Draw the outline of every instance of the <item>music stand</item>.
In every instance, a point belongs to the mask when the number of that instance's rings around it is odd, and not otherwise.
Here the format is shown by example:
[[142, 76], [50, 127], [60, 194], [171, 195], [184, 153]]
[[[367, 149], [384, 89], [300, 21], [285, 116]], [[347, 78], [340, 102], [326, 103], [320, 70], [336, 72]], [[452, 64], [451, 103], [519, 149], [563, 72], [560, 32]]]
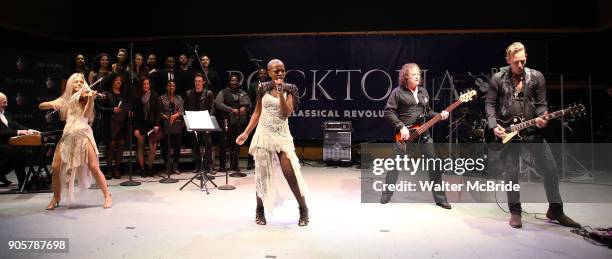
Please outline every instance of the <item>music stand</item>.
[[[184, 117], [186, 126], [188, 131], [195, 131], [197, 137], [197, 132], [201, 132], [205, 134], [205, 132], [210, 131], [221, 131], [221, 130], [215, 117], [209, 115], [208, 111], [185, 111]], [[204, 157], [204, 152], [200, 152], [200, 157], [198, 158], [201, 162], [197, 172], [191, 179], [180, 188], [180, 190], [184, 189], [190, 182], [195, 185], [202, 191], [206, 191], [207, 194], [209, 194], [206, 184], [209, 180], [215, 187], [220, 188], [205, 174], [210, 173], [208, 164], [205, 170], [203, 170]], [[199, 178], [201, 184], [198, 184], [193, 181]], [[198, 148], [202, 149], [201, 148], [198, 142]]]

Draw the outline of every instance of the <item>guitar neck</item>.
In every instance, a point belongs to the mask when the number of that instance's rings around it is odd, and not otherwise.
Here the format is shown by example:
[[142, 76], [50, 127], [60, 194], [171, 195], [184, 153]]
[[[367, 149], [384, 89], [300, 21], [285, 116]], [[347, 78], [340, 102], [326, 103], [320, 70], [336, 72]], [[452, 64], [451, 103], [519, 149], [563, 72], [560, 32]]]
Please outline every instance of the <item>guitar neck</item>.
[[[441, 116], [442, 115], [438, 114], [429, 120], [417, 129], [418, 134], [420, 135], [427, 131], [430, 128], [436, 123], [440, 121], [441, 120]], [[463, 102], [460, 100], [458, 100], [454, 102], [444, 110], [450, 113], [451, 112]]]
[[[536, 125], [536, 119], [538, 118], [534, 118], [511, 126], [511, 131], [519, 131]], [[567, 113], [567, 109], [562, 109], [545, 115], [541, 117], [539, 118], [541, 118], [548, 121], [549, 120], [557, 118], [562, 116], [566, 114]]]

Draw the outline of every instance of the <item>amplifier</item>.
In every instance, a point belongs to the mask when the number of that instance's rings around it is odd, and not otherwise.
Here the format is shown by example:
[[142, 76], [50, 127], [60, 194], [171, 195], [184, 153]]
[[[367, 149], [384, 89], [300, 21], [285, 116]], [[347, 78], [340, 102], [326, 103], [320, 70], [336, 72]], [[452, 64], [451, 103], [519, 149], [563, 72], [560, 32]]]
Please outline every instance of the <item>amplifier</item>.
[[324, 162], [351, 162], [352, 153], [351, 146], [352, 125], [350, 121], [344, 121], [338, 122], [334, 121], [330, 121], [324, 124], [323, 158]]
[[351, 132], [352, 130], [352, 125], [351, 121], [328, 121], [324, 123], [324, 130], [327, 131], [346, 131]]

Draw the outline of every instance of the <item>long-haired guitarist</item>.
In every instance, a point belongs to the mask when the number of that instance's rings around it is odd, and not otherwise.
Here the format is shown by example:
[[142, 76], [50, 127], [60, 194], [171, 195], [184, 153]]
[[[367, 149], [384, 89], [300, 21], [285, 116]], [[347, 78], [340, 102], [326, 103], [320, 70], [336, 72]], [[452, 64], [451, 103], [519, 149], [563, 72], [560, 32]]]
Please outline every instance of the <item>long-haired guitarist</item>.
[[[485, 108], [489, 126], [493, 131], [496, 137], [503, 139], [510, 133], [507, 126], [502, 126], [503, 122], [512, 118], [520, 117], [524, 120], [536, 118], [536, 127], [527, 129], [522, 132], [522, 142], [533, 143], [542, 143], [537, 145], [529, 145], [535, 164], [536, 169], [539, 173], [544, 175], [544, 185], [549, 203], [549, 208], [546, 216], [552, 220], [556, 220], [562, 225], [572, 227], [580, 227], [580, 225], [564, 214], [559, 188], [558, 171], [551, 153], [538, 128], [542, 128], [547, 125], [546, 120], [539, 118], [547, 114], [546, 84], [544, 76], [541, 72], [526, 67], [527, 57], [525, 46], [518, 41], [508, 46], [506, 50], [506, 62], [510, 65], [500, 69], [492, 78], [485, 102]], [[519, 159], [524, 147], [513, 144], [500, 151], [500, 168], [505, 168], [505, 180], [513, 183], [518, 183], [519, 175]], [[508, 224], [514, 228], [522, 228], [520, 195], [518, 191], [507, 192], [511, 216]]]
[[[397, 132], [401, 133], [401, 140], [407, 140], [410, 136], [409, 128], [415, 125], [424, 123], [426, 117], [432, 117], [438, 114], [429, 107], [429, 96], [427, 90], [423, 87], [419, 87], [421, 80], [421, 71], [418, 65], [414, 63], [408, 63], [402, 66], [399, 75], [399, 86], [392, 91], [387, 101], [384, 113], [385, 120], [391, 124]], [[427, 132], [424, 132], [416, 142], [404, 144], [411, 147], [409, 152], [416, 150], [418, 148], [427, 156], [432, 157], [436, 157], [436, 152], [432, 145], [418, 145], [418, 143], [434, 143]], [[439, 206], [450, 210], [451, 206], [447, 201], [446, 195], [444, 191], [434, 191], [432, 190], [435, 202]], [[398, 171], [393, 170], [386, 173], [386, 184], [396, 184], [398, 177]], [[436, 184], [441, 184], [442, 176], [442, 172], [436, 171], [429, 171], [429, 179]], [[392, 191], [384, 191], [381, 197], [381, 203], [384, 204], [389, 202], [393, 193]], [[395, 154], [405, 154], [406, 150], [396, 143]], [[442, 120], [448, 118], [448, 111], [439, 112]]]

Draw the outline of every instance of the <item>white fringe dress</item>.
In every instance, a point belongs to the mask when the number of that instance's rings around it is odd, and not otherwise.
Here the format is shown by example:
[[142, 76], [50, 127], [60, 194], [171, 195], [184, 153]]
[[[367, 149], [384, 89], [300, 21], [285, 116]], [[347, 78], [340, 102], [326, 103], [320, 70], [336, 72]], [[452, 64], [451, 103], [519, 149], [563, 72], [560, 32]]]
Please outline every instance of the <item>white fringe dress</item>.
[[61, 151], [61, 162], [60, 179], [63, 186], [63, 193], [69, 207], [74, 200], [75, 196], [75, 185], [79, 186], [79, 190], [86, 190], [92, 183], [92, 175], [88, 167], [87, 145], [91, 144], [97, 156], [99, 153], [94, 138], [92, 129], [88, 123], [88, 119], [84, 114], [84, 109], [78, 102], [68, 103], [65, 125], [62, 136], [56, 147]]

